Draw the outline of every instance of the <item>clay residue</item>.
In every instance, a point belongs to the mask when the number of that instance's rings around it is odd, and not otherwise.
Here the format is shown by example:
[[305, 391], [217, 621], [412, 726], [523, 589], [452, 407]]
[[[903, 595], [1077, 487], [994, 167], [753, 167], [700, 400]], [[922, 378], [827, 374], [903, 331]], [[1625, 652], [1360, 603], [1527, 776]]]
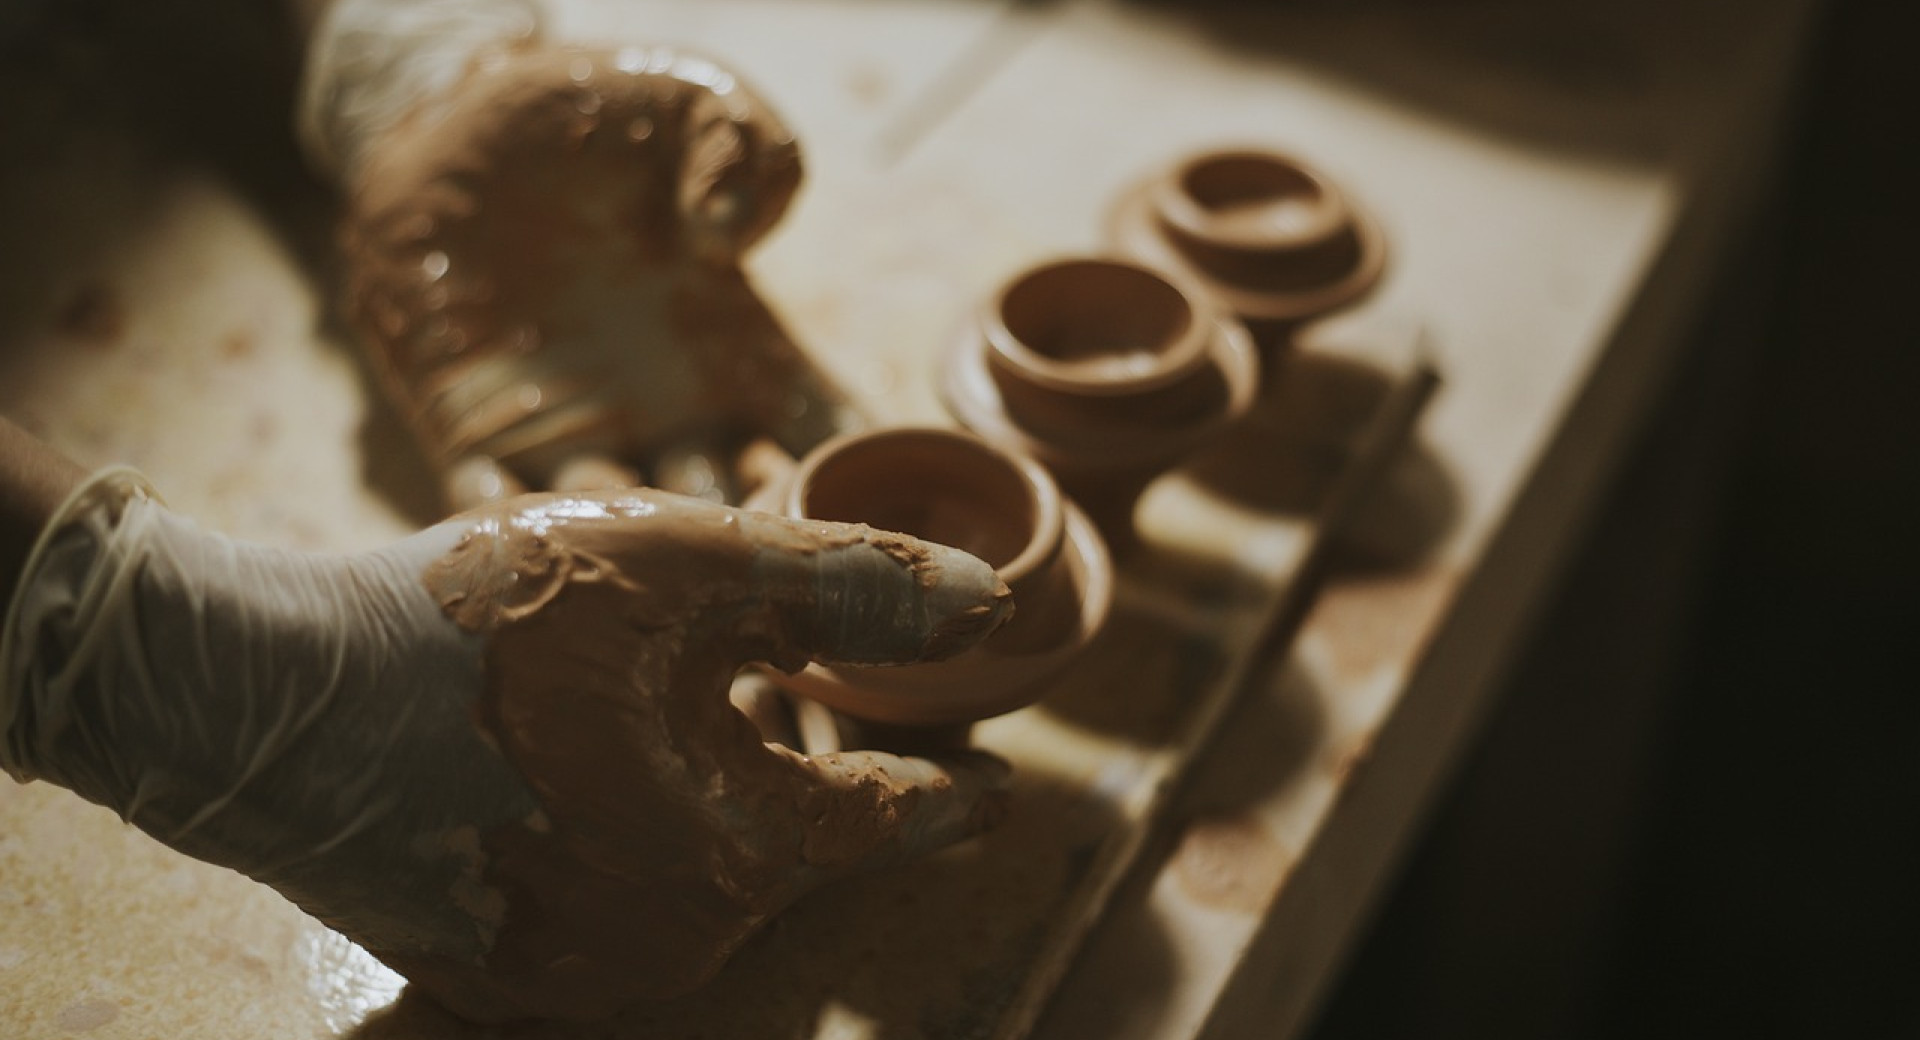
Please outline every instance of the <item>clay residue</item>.
[[924, 542], [889, 532], [874, 531], [867, 541], [897, 560], [922, 578], [923, 584], [930, 584], [933, 579], [927, 572], [934, 567]]
[[1443, 600], [1457, 588], [1459, 576], [1452, 568], [1434, 567], [1406, 573], [1346, 576], [1328, 583], [1314, 606], [1304, 637], [1317, 653], [1324, 653], [1336, 676], [1346, 682], [1365, 681], [1382, 668], [1405, 667], [1416, 658], [1419, 645], [1431, 629]]
[[453, 901], [473, 919], [481, 941], [481, 948], [490, 948], [504, 919], [506, 906], [502, 894], [485, 883], [486, 856], [478, 829], [462, 826], [442, 835], [440, 852], [451, 856], [461, 862], [462, 870], [450, 892]]
[[858, 792], [856, 799], [816, 797], [806, 809], [814, 813], [802, 840], [801, 853], [804, 862], [815, 865], [849, 864], [872, 852], [875, 832], [899, 827], [912, 813], [922, 793], [912, 780], [895, 776], [885, 768], [872, 763], [861, 763], [844, 778], [844, 791]]
[[[487, 633], [487, 683], [478, 722], [539, 797], [544, 826], [509, 825], [484, 836], [488, 885], [505, 898], [504, 920], [482, 968], [398, 958], [396, 965], [468, 1017], [599, 1017], [634, 999], [674, 995], [704, 982], [753, 931], [802, 892], [839, 873], [963, 836], [995, 818], [982, 805], [989, 771], [945, 771], [931, 763], [858, 752], [810, 758], [769, 744], [727, 698], [728, 688], [742, 662], [805, 655], [837, 628], [809, 622], [816, 584], [768, 566], [768, 546], [798, 575], [844, 563], [842, 553], [873, 549], [848, 525], [796, 524], [650, 491], [587, 496], [537, 496], [470, 517], [470, 534], [423, 575], [429, 589], [463, 627]], [[862, 566], [870, 595], [914, 599], [932, 594], [897, 560], [891, 578]], [[896, 640], [904, 658], [935, 641], [911, 629]], [[954, 575], [966, 578], [956, 552], [930, 549]], [[931, 597], [932, 628], [952, 627]], [[975, 560], [978, 588], [992, 585], [991, 571]], [[977, 600], [954, 609], [992, 608]]]
[[434, 563], [428, 579], [444, 612], [467, 631], [490, 631], [501, 622], [540, 607], [556, 593], [566, 572], [564, 562], [533, 538], [519, 546], [519, 555], [507, 561], [503, 571], [497, 554], [503, 543], [498, 521], [489, 519], [469, 533], [452, 551]]
[[[923, 655], [928, 660], [944, 660], [963, 648], [976, 644], [981, 636], [1011, 619], [1017, 608], [1012, 591], [1005, 582], [996, 579], [996, 588], [991, 592], [992, 602], [951, 614], [946, 621], [935, 628]], [[916, 538], [869, 528], [866, 542], [906, 566], [923, 587], [931, 588], [941, 582], [945, 573], [937, 555], [930, 551], [929, 544]]]
[[568, 581], [603, 580], [621, 582], [625, 579], [617, 565], [581, 548], [548, 536], [556, 522], [594, 519], [631, 521], [652, 515], [653, 503], [638, 497], [602, 502], [591, 498], [558, 496], [542, 500], [522, 500], [516, 508], [497, 510], [480, 517], [456, 546], [431, 566], [426, 579], [445, 613], [468, 631], [485, 632], [543, 609]]
[[371, 148], [354, 190], [343, 242], [350, 272], [345, 309], [365, 340], [391, 394], [441, 465], [472, 454], [495, 458], [522, 479], [541, 485], [569, 456], [595, 451], [646, 468], [655, 449], [721, 428], [768, 432], [791, 442], [795, 427], [830, 429], [835, 393], [806, 360], [739, 270], [738, 259], [780, 217], [800, 181], [799, 157], [793, 135], [733, 76], [708, 61], [663, 50], [550, 48], [497, 53], [479, 60], [429, 127], [405, 118]]
[[1272, 835], [1266, 825], [1257, 818], [1244, 816], [1195, 820], [1188, 826], [1172, 861], [1172, 869], [1182, 891], [1197, 902], [1210, 908], [1246, 914], [1260, 914], [1293, 863], [1294, 855]]

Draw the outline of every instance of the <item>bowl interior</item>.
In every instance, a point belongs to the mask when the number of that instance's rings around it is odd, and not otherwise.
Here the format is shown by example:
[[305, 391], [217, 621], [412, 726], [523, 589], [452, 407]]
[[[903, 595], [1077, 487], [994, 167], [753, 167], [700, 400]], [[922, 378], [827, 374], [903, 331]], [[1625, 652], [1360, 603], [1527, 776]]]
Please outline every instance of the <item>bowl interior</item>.
[[1323, 221], [1324, 189], [1317, 179], [1299, 167], [1275, 157], [1256, 154], [1230, 153], [1201, 158], [1183, 169], [1178, 182], [1183, 193], [1206, 213], [1214, 227], [1241, 235], [1287, 238], [1313, 232]]
[[996, 568], [1004, 578], [1022, 567], [1040, 539], [1046, 511], [1040, 490], [1026, 468], [992, 447], [967, 436], [936, 431], [891, 431], [850, 440], [816, 457], [796, 488], [800, 513], [813, 519], [864, 523], [880, 529], [898, 531], [967, 551]]
[[1040, 267], [1015, 280], [1000, 296], [998, 317], [1013, 341], [1000, 346], [1022, 366], [1053, 378], [1078, 382], [1132, 382], [1183, 364], [1194, 350], [1196, 313], [1184, 293], [1157, 274], [1131, 264], [1104, 260], [1073, 260]]

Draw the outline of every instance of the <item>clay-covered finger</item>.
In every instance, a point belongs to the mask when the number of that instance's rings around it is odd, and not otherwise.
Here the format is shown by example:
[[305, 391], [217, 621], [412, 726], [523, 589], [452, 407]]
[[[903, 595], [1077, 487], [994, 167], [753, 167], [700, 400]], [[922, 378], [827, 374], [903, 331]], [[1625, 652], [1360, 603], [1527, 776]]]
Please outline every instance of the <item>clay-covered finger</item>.
[[813, 756], [805, 761], [814, 785], [813, 818], [800, 851], [807, 866], [821, 871], [821, 879], [902, 862], [923, 856], [994, 827], [1005, 814], [1010, 768], [1003, 760], [981, 751], [956, 751], [934, 759], [898, 756], [876, 751], [852, 751]]
[[892, 664], [945, 659], [975, 644], [1012, 615], [1011, 593], [989, 565], [966, 552], [909, 536], [856, 525], [788, 520], [765, 514], [739, 513], [742, 533], [756, 544], [753, 584], [788, 636], [787, 658], [773, 663], [797, 669], [806, 657], [847, 664]]

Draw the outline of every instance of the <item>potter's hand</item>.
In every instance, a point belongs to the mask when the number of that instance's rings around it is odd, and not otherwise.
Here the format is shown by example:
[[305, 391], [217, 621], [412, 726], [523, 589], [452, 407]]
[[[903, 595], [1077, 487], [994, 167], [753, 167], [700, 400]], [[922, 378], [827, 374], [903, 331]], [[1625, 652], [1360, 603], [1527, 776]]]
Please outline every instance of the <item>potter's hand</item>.
[[350, 208], [342, 238], [348, 274], [345, 308], [391, 393], [446, 476], [449, 499], [460, 509], [531, 488], [569, 490], [634, 484], [643, 470], [653, 485], [726, 498], [732, 450], [764, 435], [799, 453], [848, 422], [843, 398], [804, 356], [740, 270], [739, 259], [783, 213], [799, 182], [801, 165], [793, 134], [729, 72], [704, 59], [646, 47], [594, 50], [527, 43], [481, 55], [462, 78], [416, 103], [430, 114], [366, 139], [343, 178]]
[[935, 658], [966, 647], [1005, 615], [1005, 590], [984, 564], [956, 551], [844, 525], [794, 523], [654, 492], [522, 498], [448, 521], [380, 552], [347, 556], [294, 553], [235, 543], [166, 511], [128, 471], [110, 471], [86, 483], [50, 522], [20, 582], [0, 644], [0, 763], [18, 778], [47, 778], [109, 807], [170, 846], [265, 881], [469, 1017], [598, 1016], [638, 997], [670, 995], [702, 982], [766, 918], [809, 888], [853, 870], [921, 854], [990, 824], [1005, 768], [982, 755], [939, 762], [863, 753], [808, 758], [764, 743], [725, 698], [729, 678], [750, 659], [794, 668], [811, 656], [864, 663]]

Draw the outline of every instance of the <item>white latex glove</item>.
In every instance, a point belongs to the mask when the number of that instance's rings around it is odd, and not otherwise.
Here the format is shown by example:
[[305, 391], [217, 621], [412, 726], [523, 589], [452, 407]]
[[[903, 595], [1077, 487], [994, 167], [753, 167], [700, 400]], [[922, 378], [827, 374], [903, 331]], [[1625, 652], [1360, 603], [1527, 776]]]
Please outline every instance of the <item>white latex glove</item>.
[[37, 545], [0, 637], [0, 763], [16, 778], [54, 781], [108, 807], [169, 846], [267, 883], [470, 1018], [599, 1017], [636, 998], [672, 995], [703, 982], [763, 920], [806, 890], [853, 871], [927, 852], [980, 830], [997, 815], [1005, 766], [981, 754], [939, 762], [860, 752], [808, 757], [766, 743], [726, 699], [728, 680], [748, 660], [798, 668], [808, 657], [869, 663], [935, 658], [963, 649], [1007, 614], [1006, 592], [986, 565], [960, 552], [854, 526], [792, 522], [650, 491], [524, 497], [456, 518], [376, 553], [302, 554], [240, 543], [201, 529], [157, 503], [138, 476], [122, 469], [94, 477], [60, 510]]

